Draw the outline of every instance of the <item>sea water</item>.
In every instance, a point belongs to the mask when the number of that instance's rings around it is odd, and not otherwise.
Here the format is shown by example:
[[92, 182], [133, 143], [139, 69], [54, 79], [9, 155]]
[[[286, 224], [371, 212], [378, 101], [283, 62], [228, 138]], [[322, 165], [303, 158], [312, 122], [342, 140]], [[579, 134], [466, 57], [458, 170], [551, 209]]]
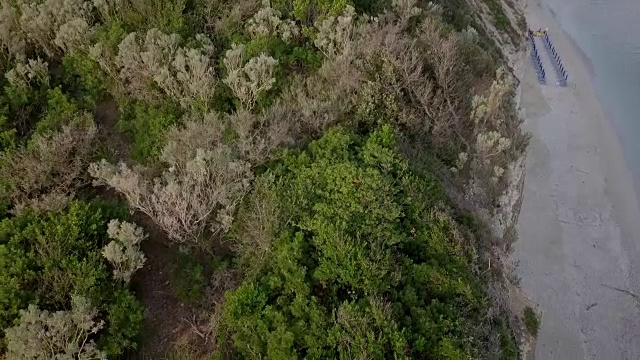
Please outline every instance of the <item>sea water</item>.
[[[611, 119], [621, 142], [629, 168], [633, 174], [636, 187], [636, 194], [640, 194], [640, 0], [542, 0], [552, 11], [565, 31], [574, 41], [588, 60], [589, 66], [595, 82], [596, 90], [604, 111]], [[571, 69], [568, 68], [569, 82], [571, 82]]]

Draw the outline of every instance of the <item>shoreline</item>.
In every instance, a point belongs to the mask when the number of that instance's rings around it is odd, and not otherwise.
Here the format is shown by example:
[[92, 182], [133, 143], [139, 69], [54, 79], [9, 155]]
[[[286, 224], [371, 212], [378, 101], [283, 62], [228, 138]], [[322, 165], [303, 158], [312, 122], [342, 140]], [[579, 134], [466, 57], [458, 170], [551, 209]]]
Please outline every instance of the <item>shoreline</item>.
[[569, 86], [565, 88], [556, 87], [551, 65], [546, 53], [540, 55], [549, 76], [548, 85], [539, 86], [530, 60], [525, 65], [519, 100], [525, 115], [524, 129], [533, 135], [527, 152], [525, 181], [518, 225], [519, 241], [515, 243], [513, 259], [519, 263], [517, 274], [522, 278], [521, 285], [542, 313], [542, 323], [534, 355], [540, 359], [640, 359], [640, 300], [629, 294], [640, 294], [640, 286], [636, 274], [640, 267], [640, 214], [634, 183], [612, 121], [603, 110], [595, 89], [593, 66], [575, 42], [563, 29], [550, 9], [538, 0], [527, 0], [525, 14], [530, 28], [548, 27], [556, 47], [569, 74]]

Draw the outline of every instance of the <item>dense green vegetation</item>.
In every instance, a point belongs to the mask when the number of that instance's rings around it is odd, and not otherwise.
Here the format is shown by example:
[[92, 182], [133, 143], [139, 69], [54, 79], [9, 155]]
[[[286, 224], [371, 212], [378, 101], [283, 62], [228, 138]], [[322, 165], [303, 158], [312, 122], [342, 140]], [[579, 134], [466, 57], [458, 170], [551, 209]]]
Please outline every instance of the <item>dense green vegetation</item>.
[[533, 308], [530, 307], [526, 307], [523, 314], [524, 318], [524, 323], [527, 329], [532, 335], [537, 336], [539, 329], [540, 325], [538, 316]]
[[[14, 0], [0, 2], [0, 152], [0, 359], [181, 358], [431, 358], [435, 359], [516, 358], [519, 314], [511, 314], [505, 303], [504, 275], [498, 265], [484, 271], [502, 240], [493, 238], [468, 210], [485, 209], [491, 216], [509, 184], [510, 165], [521, 156], [527, 144], [513, 101], [515, 87], [496, 42], [488, 38], [474, 1], [359, 0], [229, 1], [223, 0]], [[481, 1], [491, 12], [497, 28], [508, 33], [515, 30], [498, 1]], [[525, 313], [525, 323], [534, 325], [530, 314]]]
[[81, 295], [98, 309], [101, 318], [107, 325], [105, 330], [97, 340], [100, 348], [110, 355], [122, 354], [133, 342], [140, 329], [143, 312], [142, 306], [120, 281], [114, 280], [101, 255], [101, 248], [109, 241], [106, 233], [108, 219], [126, 217], [126, 209], [121, 206], [96, 202], [90, 203], [72, 202], [65, 211], [42, 214], [26, 213], [0, 222], [0, 319], [0, 326], [4, 329], [18, 323], [20, 309], [26, 309], [28, 304], [34, 304], [40, 308], [53, 311], [70, 307], [69, 294]]
[[[391, 126], [384, 126], [363, 137], [340, 128], [331, 130], [302, 153], [288, 155], [270, 172], [263, 174], [256, 182], [278, 179], [269, 190], [276, 193], [274, 198], [265, 193], [251, 194], [252, 201], [275, 201], [281, 205], [282, 218], [289, 219], [273, 232], [272, 244], [266, 255], [256, 257], [255, 250], [245, 249], [246, 267], [260, 267], [235, 290], [227, 295], [225, 322], [236, 349], [242, 357], [251, 358], [253, 354], [265, 354], [270, 358], [410, 358], [459, 359], [482, 356], [483, 319], [489, 319], [487, 300], [471, 271], [472, 257], [466, 249], [467, 241], [442, 205], [444, 196], [436, 181], [415, 176], [396, 152], [395, 137]], [[264, 262], [254, 262], [259, 257], [264, 257]], [[239, 233], [244, 238], [252, 235]]]

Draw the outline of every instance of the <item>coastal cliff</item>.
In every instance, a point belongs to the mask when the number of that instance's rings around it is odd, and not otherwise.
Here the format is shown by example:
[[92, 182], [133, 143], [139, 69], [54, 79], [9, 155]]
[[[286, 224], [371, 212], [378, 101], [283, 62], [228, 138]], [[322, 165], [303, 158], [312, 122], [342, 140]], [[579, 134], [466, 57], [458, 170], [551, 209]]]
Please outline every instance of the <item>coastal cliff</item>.
[[[519, 319], [513, 321], [514, 328], [519, 329], [517, 333], [521, 359], [535, 359], [536, 333], [532, 333], [525, 324], [524, 313], [536, 307], [529, 295], [510, 279], [517, 279], [515, 266], [511, 259], [512, 247], [518, 236], [516, 229], [523, 200], [524, 183], [526, 172], [526, 152], [522, 152], [506, 166], [505, 177], [505, 185], [497, 196], [497, 200], [487, 206], [477, 199], [477, 193], [467, 192], [461, 201], [489, 226], [491, 235], [497, 238], [499, 245], [492, 250], [508, 278], [506, 282], [508, 307], [513, 315]], [[493, 2], [470, 0], [469, 4], [473, 7], [476, 20], [483, 27], [486, 34], [494, 40], [517, 84], [513, 97], [519, 118], [526, 122], [526, 111], [521, 105], [522, 87], [528, 58], [528, 50], [526, 32], [528, 28], [525, 16], [526, 0], [509, 1], [499, 0], [500, 8]], [[496, 17], [509, 20], [499, 26]], [[499, 14], [502, 8], [503, 15]]]
[[515, 240], [529, 136], [522, 129], [523, 115], [518, 108], [526, 25], [520, 3], [507, 0], [376, 1], [304, 0], [283, 1], [169, 0], [18, 0], [0, 3], [0, 68], [4, 74], [0, 99], [0, 355], [12, 360], [43, 356], [117, 359], [132, 356], [155, 358], [351, 358], [514, 359], [526, 357], [539, 326], [538, 317], [516, 285], [508, 255]]

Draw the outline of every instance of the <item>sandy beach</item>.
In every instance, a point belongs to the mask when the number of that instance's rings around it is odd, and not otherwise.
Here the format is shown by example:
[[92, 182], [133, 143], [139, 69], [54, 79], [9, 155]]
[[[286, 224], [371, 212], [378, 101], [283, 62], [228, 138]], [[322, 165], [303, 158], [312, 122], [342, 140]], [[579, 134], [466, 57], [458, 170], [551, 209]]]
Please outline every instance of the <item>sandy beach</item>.
[[515, 245], [514, 260], [519, 262], [518, 272], [522, 286], [542, 312], [542, 324], [535, 352], [537, 359], [640, 359], [640, 213], [631, 175], [626, 163], [619, 141], [609, 120], [604, 114], [595, 92], [587, 61], [565, 33], [550, 11], [538, 0], [527, 0], [526, 17], [531, 28], [548, 28], [549, 33], [569, 75], [568, 88], [558, 87], [550, 60], [539, 41], [539, 48], [549, 85], [538, 85], [533, 65], [528, 57], [522, 86], [521, 105], [525, 113], [525, 129], [533, 135], [528, 151], [523, 202], [518, 222], [519, 240]]

